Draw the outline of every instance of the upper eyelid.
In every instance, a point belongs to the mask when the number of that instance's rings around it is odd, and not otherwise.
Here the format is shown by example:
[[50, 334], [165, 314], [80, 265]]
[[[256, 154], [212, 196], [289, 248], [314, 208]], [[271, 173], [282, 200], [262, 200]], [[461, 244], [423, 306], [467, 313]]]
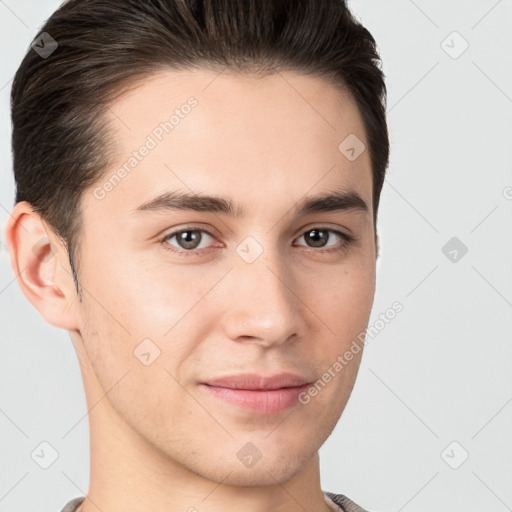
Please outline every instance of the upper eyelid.
[[343, 238], [344, 236], [349, 237], [351, 236], [347, 234], [346, 234], [342, 231], [338, 229], [320, 226], [314, 226], [316, 227], [309, 228], [305, 230], [303, 230], [301, 234], [297, 237], [294, 239], [301, 238], [306, 233], [310, 231], [318, 229], [318, 230], [322, 230], [330, 232], [335, 234]]
[[194, 227], [196, 226], [191, 226], [189, 227], [181, 228], [174, 231], [172, 231], [162, 237], [161, 239], [166, 239], [171, 238], [183, 232], [192, 231], [196, 231], [203, 232], [216, 239], [216, 235], [209, 230], [204, 228]]
[[[208, 228], [201, 225], [194, 225], [194, 223], [189, 224], [191, 225], [185, 224], [183, 227], [171, 228], [167, 235], [161, 235], [164, 236], [170, 236], [185, 231], [203, 231], [213, 236], [218, 236], [215, 234], [218, 230]], [[326, 223], [318, 222], [316, 223], [312, 223], [305, 227], [302, 227], [298, 235], [301, 235], [308, 231], [315, 229], [323, 229], [333, 231], [337, 231], [344, 234], [343, 227], [339, 226], [333, 227], [326, 225]], [[349, 228], [344, 228], [349, 232], [347, 235], [351, 234]]]

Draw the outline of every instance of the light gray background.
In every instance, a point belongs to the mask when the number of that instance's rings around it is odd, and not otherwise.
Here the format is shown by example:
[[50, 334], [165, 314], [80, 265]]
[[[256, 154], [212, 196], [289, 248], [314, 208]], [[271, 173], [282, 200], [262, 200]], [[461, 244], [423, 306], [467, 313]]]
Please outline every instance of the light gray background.
[[[405, 309], [375, 337], [369, 340], [352, 397], [335, 431], [321, 450], [322, 489], [345, 494], [371, 511], [512, 511], [512, 337], [512, 2], [508, 0], [457, 1], [435, 0], [352, 0], [349, 5], [378, 40], [388, 87], [388, 118], [392, 148], [390, 166], [382, 194], [378, 229], [381, 240], [376, 296], [370, 325], [398, 299]], [[89, 449], [87, 411], [77, 360], [67, 333], [45, 323], [18, 288], [2, 241], [0, 268], [1, 355], [0, 360], [0, 512], [59, 510], [69, 498], [87, 493], [89, 473]], [[0, 219], [2, 234], [15, 197], [10, 154], [9, 94], [12, 78], [27, 47], [59, 2], [52, 0], [0, 0], [0, 29], [3, 43], [0, 55]], [[45, 440], [57, 449], [59, 457], [47, 470], [42, 469], [31, 459], [31, 452]], [[469, 252], [454, 263], [441, 250], [453, 236], [466, 244]], [[470, 47], [456, 59], [466, 40]]]

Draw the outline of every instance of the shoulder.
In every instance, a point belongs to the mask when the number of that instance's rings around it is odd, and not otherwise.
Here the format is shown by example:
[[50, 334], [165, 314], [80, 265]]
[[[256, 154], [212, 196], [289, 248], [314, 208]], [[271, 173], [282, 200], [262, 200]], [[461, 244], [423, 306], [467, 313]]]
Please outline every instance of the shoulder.
[[82, 497], [77, 497], [68, 502], [61, 511], [62, 512], [76, 512], [77, 509], [85, 499], [85, 496], [80, 496]]
[[324, 494], [328, 496], [332, 501], [341, 507], [344, 512], [368, 512], [347, 497], [341, 494], [337, 494], [330, 492], [324, 491]]

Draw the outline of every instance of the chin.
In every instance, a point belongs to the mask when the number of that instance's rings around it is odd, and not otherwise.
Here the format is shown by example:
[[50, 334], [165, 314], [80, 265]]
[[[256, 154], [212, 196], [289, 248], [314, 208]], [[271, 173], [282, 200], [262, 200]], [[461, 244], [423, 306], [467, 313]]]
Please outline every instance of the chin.
[[287, 464], [277, 463], [269, 465], [265, 465], [261, 459], [258, 463], [259, 467], [235, 469], [231, 469], [231, 473], [227, 477], [221, 476], [220, 480], [225, 485], [249, 487], [272, 486], [285, 483], [290, 480], [302, 470], [302, 467]]

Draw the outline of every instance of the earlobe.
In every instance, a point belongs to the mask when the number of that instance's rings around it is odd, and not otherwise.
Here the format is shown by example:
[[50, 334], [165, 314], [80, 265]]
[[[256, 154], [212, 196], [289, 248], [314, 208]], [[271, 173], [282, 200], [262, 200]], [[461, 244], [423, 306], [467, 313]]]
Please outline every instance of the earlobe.
[[69, 330], [74, 330], [78, 329], [76, 318], [72, 307], [75, 302], [76, 294], [68, 273], [59, 271], [61, 266], [67, 264], [67, 256], [66, 249], [42, 219], [32, 208], [29, 203], [23, 201], [16, 204], [11, 213], [5, 233], [11, 265], [19, 285], [24, 294], [45, 320], [52, 325]]

